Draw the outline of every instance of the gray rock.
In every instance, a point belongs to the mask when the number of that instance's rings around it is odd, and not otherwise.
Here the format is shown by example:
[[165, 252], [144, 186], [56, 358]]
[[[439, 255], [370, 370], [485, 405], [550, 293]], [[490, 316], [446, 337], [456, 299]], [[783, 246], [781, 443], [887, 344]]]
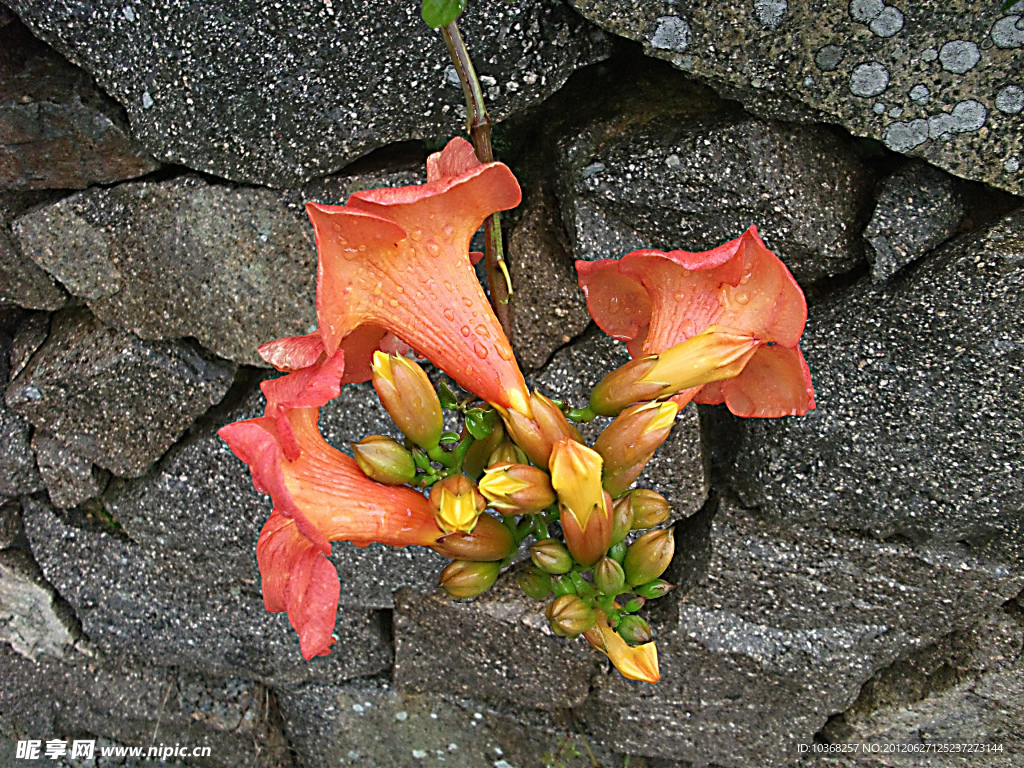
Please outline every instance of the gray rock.
[[38, 432], [32, 437], [32, 447], [43, 483], [47, 490], [51, 503], [58, 508], [66, 509], [74, 507], [99, 494], [106, 485], [109, 475], [96, 467], [91, 462], [49, 435]]
[[811, 281], [850, 270], [862, 257], [863, 247], [857, 235], [867, 215], [869, 175], [845, 141], [826, 129], [801, 127], [721, 115], [683, 120], [672, 114], [634, 125], [623, 121], [594, 125], [560, 143], [563, 214], [574, 243], [575, 257], [588, 260], [615, 257], [637, 248], [704, 251], [741, 235], [752, 223], [800, 281]]
[[900, 269], [924, 255], [956, 233], [965, 211], [965, 204], [953, 177], [920, 161], [912, 161], [903, 166], [885, 181], [874, 212], [863, 235], [871, 247], [867, 252], [872, 263], [872, 279], [876, 282], [884, 282]]
[[39, 348], [49, 335], [50, 314], [42, 312], [26, 312], [21, 314], [11, 340], [9, 355], [9, 378], [14, 378], [24, 369], [31, 357]]
[[[894, 151], [915, 155], [956, 175], [985, 182], [1018, 194], [1024, 191], [1024, 139], [1012, 112], [1000, 112], [996, 100], [1004, 87], [1016, 83], [1024, 49], [1019, 7], [1004, 12], [994, 3], [965, 14], [960, 6], [913, 4], [899, 6], [831, 0], [817, 4], [731, 1], [683, 6], [667, 3], [644, 3], [637, 0], [569, 0], [580, 13], [609, 31], [642, 43], [647, 54], [669, 62], [764, 117], [838, 124], [855, 134], [879, 140]], [[938, 130], [928, 131], [932, 121]]]
[[892, 286], [861, 284], [814, 309], [801, 345], [812, 371], [818, 409], [803, 418], [746, 422], [747, 436], [733, 471], [733, 481], [748, 504], [759, 506], [771, 519], [816, 522], [836, 531], [856, 530], [878, 538], [947, 544], [960, 542], [979, 555], [1016, 568], [1024, 561], [1024, 486], [1019, 472], [1022, 399], [1022, 295], [1018, 287], [1024, 274], [1024, 213], [1018, 210], [984, 229], [955, 239]]
[[[109, 532], [80, 529], [68, 525], [43, 502], [31, 498], [24, 508], [24, 526], [34, 554], [46, 578], [72, 606], [86, 634], [104, 656], [148, 666], [177, 666], [203, 674], [254, 677], [270, 685], [324, 678], [340, 680], [377, 674], [389, 666], [392, 650], [378, 611], [364, 610], [340, 610], [336, 633], [339, 639], [330, 655], [305, 662], [299, 653], [297, 637], [284, 614], [267, 614], [255, 583], [238, 580], [213, 583], [198, 570], [188, 577], [172, 570], [131, 541]], [[203, 520], [196, 517], [194, 524], [202, 527]]]
[[14, 498], [0, 503], [0, 550], [6, 549], [12, 546], [22, 529], [21, 520], [21, 506]]
[[[135, 135], [159, 158], [235, 180], [280, 185], [325, 175], [380, 146], [403, 139], [444, 137], [461, 132], [463, 98], [441, 38], [423, 24], [417, 2], [339, 0], [292, 13], [268, 1], [243, 9], [225, 1], [196, 14], [169, 0], [129, 10], [100, 3], [16, 1], [10, 5], [32, 30], [96, 76], [100, 85], [126, 108]], [[497, 121], [543, 100], [561, 86], [573, 71], [607, 55], [608, 39], [562, 5], [532, 0], [511, 5], [488, 0], [471, 6], [460, 23], [480, 74], [491, 114]]]
[[63, 657], [71, 651], [76, 641], [76, 630], [65, 606], [59, 603], [52, 587], [44, 581], [28, 553], [18, 550], [2, 550], [0, 554], [0, 641], [7, 643], [18, 653], [34, 661], [44, 655]]
[[[636, 482], [637, 487], [649, 488], [664, 495], [673, 505], [673, 520], [687, 517], [701, 508], [707, 498], [709, 487], [696, 407], [691, 404], [681, 412], [670, 436], [657, 452]], [[592, 388], [609, 372], [629, 361], [625, 345], [593, 328], [576, 342], [558, 351], [544, 369], [535, 376], [532, 382], [543, 394], [578, 407], [586, 405]], [[599, 417], [589, 423], [580, 425], [581, 432], [589, 444], [593, 443], [611, 420]]]
[[139, 476], [184, 432], [197, 416], [219, 401], [231, 384], [235, 366], [209, 357], [190, 342], [144, 342], [127, 333], [106, 327], [84, 310], [71, 310], [55, 317], [49, 338], [7, 390], [6, 399], [8, 406], [83, 458], [123, 476]]
[[9, 231], [9, 222], [20, 213], [28, 201], [17, 193], [0, 193], [0, 308], [9, 305], [42, 310], [56, 310], [67, 304], [68, 296], [47, 273], [17, 249]]
[[[0, 671], [6, 684], [0, 692], [0, 735], [7, 738], [65, 739], [70, 752], [74, 739], [96, 740], [96, 758], [100, 756], [100, 747], [121, 744], [132, 747], [142, 746], [144, 756], [150, 745], [210, 749], [203, 763], [224, 768], [275, 768], [292, 765], [283, 735], [274, 721], [273, 700], [266, 688], [249, 678], [210, 679], [185, 671], [162, 668], [132, 668], [119, 665], [75, 664], [44, 660], [35, 665], [0, 646]], [[84, 768], [93, 764], [113, 765], [104, 758], [102, 763], [72, 761], [66, 764]]]
[[122, 109], [98, 89], [88, 74], [73, 66], [47, 46], [34, 38], [22, 25], [14, 23], [0, 28], [0, 187], [19, 189], [61, 188], [80, 189], [95, 184], [107, 184], [144, 175], [159, 166], [131, 136]]
[[[360, 768], [392, 768], [396, 766], [422, 766], [426, 768], [463, 768], [552, 765], [581, 768], [592, 765], [583, 751], [590, 746], [551, 715], [519, 712], [514, 716], [471, 701], [453, 701], [434, 694], [410, 695], [392, 690], [387, 683], [340, 686], [320, 681], [277, 693], [289, 742], [306, 766], [356, 766]], [[601, 765], [614, 764], [600, 750]]]
[[[233, 455], [211, 425], [180, 441], [150, 473], [135, 481], [117, 481], [105, 498], [106, 506], [128, 534], [152, 558], [179, 575], [213, 584], [240, 583], [258, 591], [260, 582], [254, 555], [257, 537], [271, 510], [270, 500], [255, 491], [248, 467]], [[403, 586], [432, 589], [446, 559], [420, 546], [401, 549], [374, 545], [360, 549], [348, 543], [335, 543], [333, 559], [342, 584], [341, 605], [354, 608], [393, 608], [393, 592]], [[328, 440], [348, 451], [347, 440], [356, 440], [369, 433], [390, 432], [391, 423], [370, 385], [348, 385], [340, 397], [321, 410], [321, 426]], [[254, 391], [228, 413], [218, 415], [216, 426], [261, 415], [264, 403], [261, 393]]]
[[514, 295], [512, 300], [513, 338], [520, 364], [527, 369], [537, 369], [543, 366], [555, 351], [585, 330], [590, 321], [584, 296], [578, 285], [570, 249], [558, 216], [557, 204], [550, 194], [536, 194], [524, 203], [521, 217], [510, 230], [506, 257], [513, 283]]
[[43, 486], [42, 481], [31, 450], [30, 439], [31, 427], [25, 418], [8, 408], [0, 400], [0, 498], [15, 496], [40, 490]]
[[220, 356], [243, 363], [265, 365], [256, 353], [258, 344], [283, 336], [304, 334], [315, 327], [315, 251], [310, 229], [303, 213], [289, 209], [279, 194], [266, 190], [213, 185], [193, 176], [166, 182], [125, 184], [113, 188], [88, 190], [21, 217], [12, 227], [20, 249], [86, 303], [101, 320], [151, 341], [192, 337]]
[[662, 680], [654, 686], [626, 681], [614, 672], [597, 680], [585, 711], [585, 720], [601, 741], [617, 750], [705, 764], [760, 766], [768, 754], [781, 764], [797, 761], [797, 744], [810, 744], [829, 716], [850, 706], [867, 680], [902, 656], [933, 643], [952, 630], [969, 628], [979, 614], [991, 613], [1024, 585], [1024, 567], [1013, 570], [991, 564], [956, 545], [913, 546], [883, 542], [787, 520], [774, 520], [724, 501], [711, 527], [711, 557], [702, 583], [679, 600], [676, 615], [657, 637]]
[[[876, 674], [864, 687], [853, 706], [829, 722], [823, 733], [824, 740], [835, 743], [912, 744], [934, 745], [973, 744], [997, 746], [999, 751], [944, 753], [942, 763], [952, 766], [986, 765], [1001, 768], [1019, 765], [1024, 754], [1024, 744], [1017, 724], [1022, 720], [1021, 704], [1024, 700], [1024, 674], [1019, 657], [1024, 628], [1018, 609], [1009, 608], [991, 616], [972, 628], [951, 633], [935, 644], [902, 659]], [[864, 765], [909, 766], [919, 764], [920, 757], [904, 753], [885, 755], [868, 753], [859, 762]]]
[[405, 693], [437, 693], [481, 699], [499, 706], [508, 702], [519, 708], [551, 710], [578, 706], [587, 698], [590, 677], [597, 659], [585, 641], [566, 641], [551, 634], [544, 612], [544, 604], [524, 596], [510, 571], [489, 591], [470, 601], [456, 601], [440, 594], [423, 595], [406, 589], [397, 594], [395, 606], [395, 653], [394, 682]]

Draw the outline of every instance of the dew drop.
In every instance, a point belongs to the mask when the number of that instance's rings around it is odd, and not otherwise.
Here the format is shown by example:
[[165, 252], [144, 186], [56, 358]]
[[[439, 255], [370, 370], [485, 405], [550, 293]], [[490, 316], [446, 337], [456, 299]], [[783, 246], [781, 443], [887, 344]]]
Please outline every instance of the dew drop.
[[383, 300], [379, 298], [376, 301], [376, 305], [379, 309], [383, 307]]
[[502, 360], [507, 361], [511, 361], [513, 358], [513, 354], [510, 348], [504, 344], [500, 343], [496, 345], [496, 350], [498, 355]]
[[451, 239], [454, 233], [454, 227], [450, 224], [446, 224], [443, 229], [444, 234], [447, 238]]
[[405, 290], [403, 286], [399, 285], [395, 287], [398, 294], [404, 294]]
[[409, 233], [409, 237], [414, 241], [420, 241], [423, 235], [422, 230], [418, 229], [414, 229]]
[[470, 326], [465, 325], [460, 328], [461, 332], [464, 337], [469, 337], [471, 331], [469, 327]]
[[396, 299], [393, 298], [389, 300], [389, 305], [396, 308], [400, 306], [400, 302]]
[[488, 356], [488, 350], [481, 342], [477, 342], [474, 346], [474, 351], [478, 358], [482, 360]]
[[747, 304], [749, 300], [749, 296], [747, 292], [743, 291], [739, 291], [734, 294], [734, 298], [737, 303], [743, 305]]
[[465, 306], [469, 307], [473, 306], [473, 300], [468, 297], [463, 297], [462, 300]]
[[382, 282], [378, 282], [373, 290], [373, 294], [379, 296], [382, 292]]
[[443, 310], [443, 314], [446, 319], [451, 322], [455, 320], [455, 315], [454, 311], [450, 308], [446, 308]]
[[358, 247], [358, 251], [360, 252], [364, 252], [368, 249], [367, 248], [366, 244], [360, 244]]
[[425, 297], [424, 296], [423, 292], [417, 289], [416, 291], [416, 295], [417, 299], [422, 299]]
[[683, 301], [687, 298], [687, 294], [683, 291], [677, 291], [674, 295], [675, 300], [679, 301]]
[[431, 257], [438, 257], [440, 249], [437, 243], [433, 241], [428, 241], [425, 246], [428, 253]]
[[445, 288], [449, 291], [453, 291], [453, 287], [452, 285], [449, 281], [445, 280], [444, 283]]
[[[341, 232], [342, 228], [341, 224], [337, 222], [333, 222], [331, 226], [332, 230], [336, 232]], [[342, 240], [340, 240], [340, 242], [345, 242]]]
[[609, 314], [617, 314], [620, 310], [618, 297], [612, 297], [609, 303]]
[[489, 336], [488, 330], [485, 325], [481, 324], [476, 326], [475, 330], [477, 334], [487, 339]]
[[740, 282], [741, 285], [745, 285], [749, 283], [752, 275], [751, 272], [746, 272], [741, 279]]

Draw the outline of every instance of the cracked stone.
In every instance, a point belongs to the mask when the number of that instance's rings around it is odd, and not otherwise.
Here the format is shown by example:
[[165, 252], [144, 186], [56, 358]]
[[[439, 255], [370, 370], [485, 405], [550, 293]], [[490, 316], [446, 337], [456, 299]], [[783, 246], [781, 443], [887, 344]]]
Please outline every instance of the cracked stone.
[[9, 643], [16, 652], [34, 661], [46, 655], [60, 658], [68, 654], [75, 645], [76, 637], [72, 617], [68, 616], [66, 608], [58, 603], [53, 588], [40, 576], [38, 568], [26, 551], [8, 549], [0, 552], [0, 641]]

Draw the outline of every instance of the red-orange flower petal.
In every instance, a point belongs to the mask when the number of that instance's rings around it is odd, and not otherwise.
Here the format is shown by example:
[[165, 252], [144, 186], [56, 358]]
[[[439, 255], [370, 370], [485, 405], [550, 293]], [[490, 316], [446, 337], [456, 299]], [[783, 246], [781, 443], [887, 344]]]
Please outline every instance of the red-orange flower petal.
[[[522, 196], [512, 172], [501, 163], [480, 164], [470, 157], [465, 140], [455, 138], [440, 155], [428, 162], [432, 179], [423, 185], [356, 192], [344, 206], [306, 205], [314, 226], [319, 254], [317, 305], [321, 337], [328, 354], [344, 346], [352, 370], [368, 362], [373, 350], [355, 355], [347, 343], [351, 336], [367, 326], [389, 330], [455, 379], [462, 387], [503, 408], [523, 408], [529, 395], [509, 344], [488, 303], [470, 262], [469, 242], [487, 215], [516, 206]], [[345, 380], [355, 380], [347, 370]]]
[[[424, 496], [408, 488], [383, 485], [367, 478], [352, 459], [325, 443], [318, 429], [318, 407], [286, 407], [270, 402], [267, 416], [224, 426], [218, 433], [251, 469], [256, 489], [273, 497], [274, 513], [263, 531], [257, 548], [267, 610], [285, 610], [298, 633], [305, 658], [328, 653], [338, 597], [330, 598], [333, 582], [327, 569], [334, 570], [322, 556], [330, 554], [330, 541], [348, 540], [361, 547], [376, 541], [394, 546], [433, 545], [442, 534], [435, 522], [433, 510]], [[294, 458], [288, 458], [291, 448], [298, 450]]]
[[588, 308], [598, 325], [610, 335], [625, 342], [633, 357], [662, 352], [704, 331], [713, 324], [751, 334], [762, 345], [736, 378], [680, 393], [675, 400], [682, 406], [691, 398], [704, 403], [724, 403], [737, 415], [769, 417], [804, 414], [815, 406], [809, 371], [797, 346], [808, 316], [803, 293], [786, 266], [766, 247], [753, 226], [739, 238], [706, 252], [640, 250], [618, 259], [576, 263], [581, 288], [587, 293]]

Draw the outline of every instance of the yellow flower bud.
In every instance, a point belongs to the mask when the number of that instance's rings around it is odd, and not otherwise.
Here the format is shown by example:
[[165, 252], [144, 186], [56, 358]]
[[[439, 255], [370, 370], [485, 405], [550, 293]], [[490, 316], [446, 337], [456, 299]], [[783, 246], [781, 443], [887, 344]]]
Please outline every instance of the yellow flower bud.
[[425, 372], [418, 364], [407, 358], [376, 351], [371, 365], [373, 385], [382, 403], [402, 433], [419, 446], [428, 450], [438, 445], [443, 429], [442, 412], [439, 399]]
[[370, 478], [378, 482], [394, 485], [399, 485], [412, 482], [416, 474], [416, 467], [411, 452], [392, 438], [381, 435], [370, 435], [357, 442], [350, 443], [354, 457], [360, 468]]
[[530, 401], [532, 418], [514, 410], [503, 414], [507, 431], [512, 440], [522, 449], [533, 463], [541, 467], [548, 466], [552, 447], [555, 442], [562, 439], [582, 441], [579, 431], [569, 423], [560, 408], [548, 398], [536, 391], [531, 394]]
[[546, 615], [553, 633], [558, 636], [565, 637], [574, 637], [594, 627], [597, 620], [595, 612], [576, 595], [563, 595], [552, 601], [546, 608]]
[[669, 519], [671, 506], [664, 496], [652, 490], [643, 488], [634, 490], [622, 498], [627, 498], [633, 513], [632, 530], [645, 530], [665, 522]]
[[500, 562], [482, 562], [459, 560], [455, 560], [443, 569], [439, 576], [439, 585], [451, 596], [455, 598], [467, 598], [474, 597], [490, 589], [495, 582], [500, 572]]
[[601, 473], [603, 461], [595, 451], [571, 439], [562, 439], [555, 443], [551, 451], [550, 464], [552, 484], [558, 496], [564, 539], [575, 560], [583, 565], [591, 565], [603, 556], [611, 544], [613, 527], [611, 500], [601, 487]]
[[671, 529], [655, 529], [640, 536], [627, 550], [623, 564], [627, 582], [632, 586], [643, 585], [656, 579], [668, 568], [674, 553], [674, 537]]
[[443, 556], [464, 560], [477, 561], [499, 561], [511, 554], [514, 548], [514, 540], [510, 531], [504, 524], [491, 515], [484, 514], [479, 516], [474, 529], [471, 533], [455, 532], [440, 537], [431, 548]]
[[452, 475], [439, 481], [433, 485], [430, 495], [430, 501], [435, 510], [436, 519], [440, 528], [447, 533], [456, 532], [471, 533], [486, 505], [485, 500], [471, 480], [463, 475]]
[[593, 448], [604, 458], [603, 485], [612, 497], [617, 497], [627, 490], [653, 456], [658, 447], [663, 443], [670, 433], [678, 411], [678, 405], [672, 401], [642, 403], [629, 406], [601, 433]]
[[539, 512], [554, 503], [556, 499], [548, 474], [541, 469], [524, 464], [500, 463], [488, 467], [479, 483], [478, 488], [488, 501], [490, 506], [504, 515], [529, 514]]
[[619, 672], [627, 679], [643, 681], [653, 684], [661, 680], [656, 645], [652, 642], [636, 646], [630, 646], [609, 626], [603, 615], [598, 615], [597, 625], [583, 635], [593, 647], [606, 655]]

